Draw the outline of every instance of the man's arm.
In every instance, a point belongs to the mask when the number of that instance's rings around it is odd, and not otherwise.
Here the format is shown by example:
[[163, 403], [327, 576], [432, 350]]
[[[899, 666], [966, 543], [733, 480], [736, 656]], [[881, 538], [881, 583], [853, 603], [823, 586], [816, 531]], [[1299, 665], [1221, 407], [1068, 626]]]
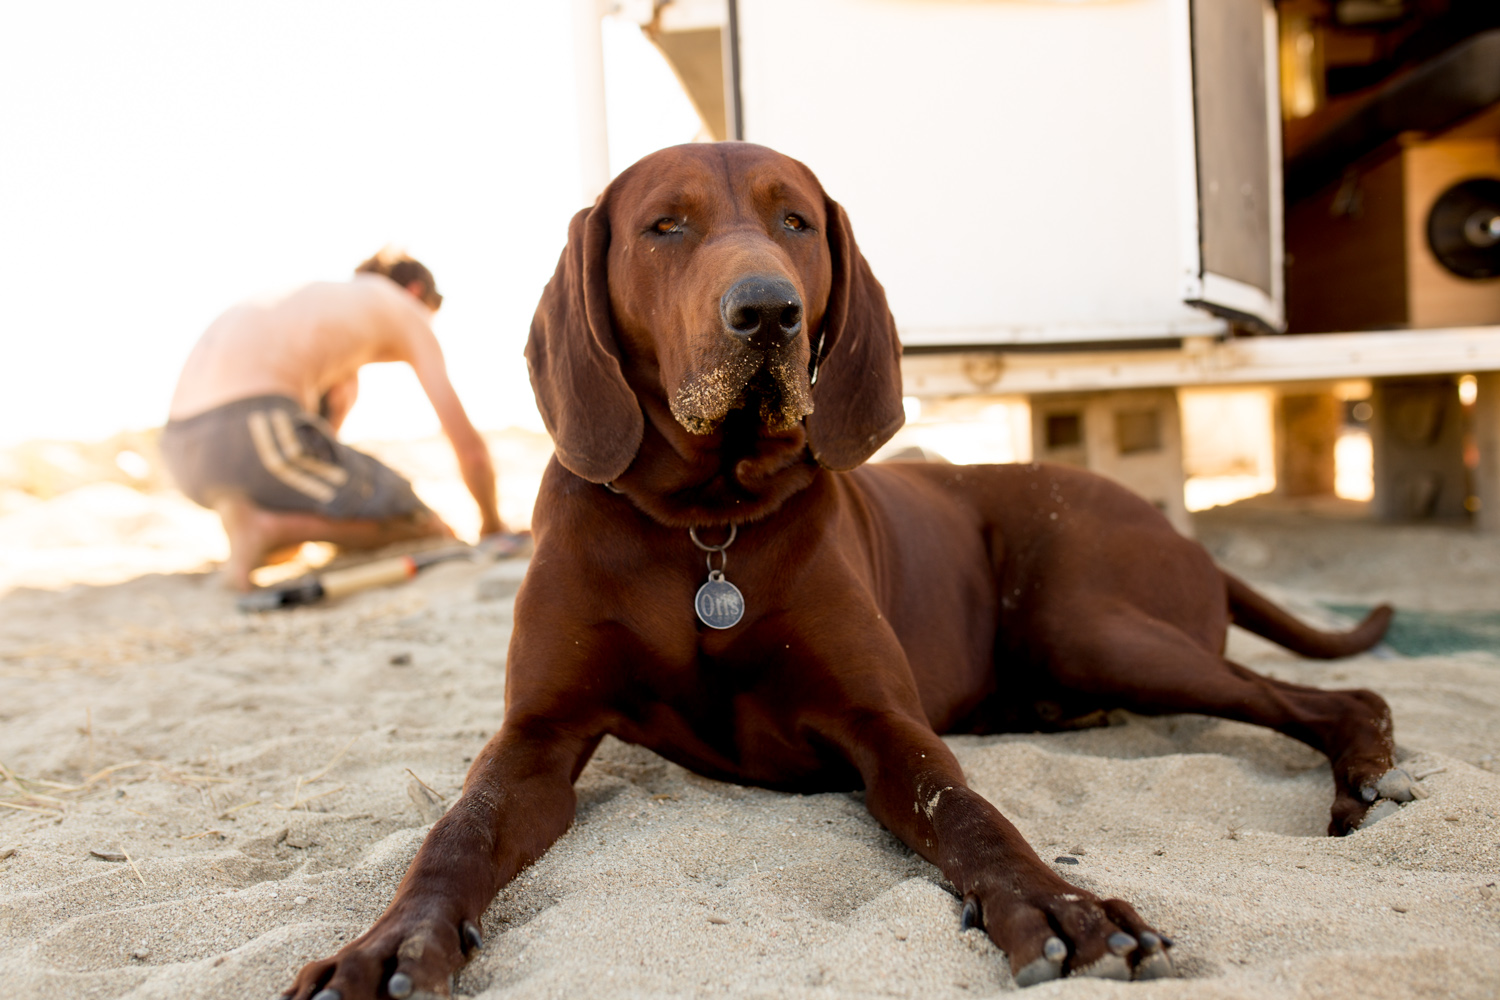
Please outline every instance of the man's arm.
[[470, 421], [449, 379], [440, 346], [430, 328], [411, 332], [408, 340], [410, 355], [408, 359], [439, 419], [445, 434], [454, 450], [465, 484], [478, 505], [481, 513], [481, 536], [505, 531], [497, 509], [495, 472], [487, 445]]

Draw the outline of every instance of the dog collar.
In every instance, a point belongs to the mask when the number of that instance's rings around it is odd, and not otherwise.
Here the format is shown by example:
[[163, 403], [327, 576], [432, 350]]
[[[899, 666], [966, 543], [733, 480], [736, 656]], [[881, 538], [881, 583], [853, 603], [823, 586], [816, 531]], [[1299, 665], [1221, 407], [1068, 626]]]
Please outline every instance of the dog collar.
[[[696, 546], [707, 553], [708, 579], [699, 589], [695, 597], [694, 606], [697, 616], [704, 625], [719, 630], [731, 628], [742, 620], [745, 608], [743, 595], [737, 587], [724, 578], [724, 569], [727, 564], [727, 549], [737, 537], [737, 525], [731, 524], [728, 539], [721, 544], [709, 545], [700, 540], [695, 527], [689, 527], [689, 536]], [[719, 556], [719, 567], [714, 569], [714, 554]]]

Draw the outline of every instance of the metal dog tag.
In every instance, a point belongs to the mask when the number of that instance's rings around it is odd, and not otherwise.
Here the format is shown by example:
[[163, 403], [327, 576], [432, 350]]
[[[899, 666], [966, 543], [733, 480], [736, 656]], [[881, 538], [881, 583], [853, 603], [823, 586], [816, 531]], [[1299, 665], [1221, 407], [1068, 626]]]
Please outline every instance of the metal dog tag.
[[709, 579], [697, 592], [694, 604], [699, 619], [708, 627], [721, 630], [733, 627], [742, 620], [744, 613], [744, 598], [738, 588], [724, 579], [722, 570], [712, 570], [709, 575]]

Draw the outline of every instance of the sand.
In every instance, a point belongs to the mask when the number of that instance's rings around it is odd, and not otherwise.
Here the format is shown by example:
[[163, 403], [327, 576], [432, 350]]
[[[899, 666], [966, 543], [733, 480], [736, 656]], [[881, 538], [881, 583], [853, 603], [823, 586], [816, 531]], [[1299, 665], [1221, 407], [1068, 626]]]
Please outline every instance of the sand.
[[[405, 586], [359, 594], [337, 604], [260, 617], [241, 617], [208, 573], [165, 562], [203, 560], [212, 532], [179, 550], [159, 538], [163, 572], [100, 586], [47, 584], [44, 530], [69, 493], [0, 515], [0, 556], [31, 559], [32, 586], [0, 579], [0, 829], [0, 979], [16, 997], [240, 998], [278, 996], [298, 967], [357, 935], [383, 910], [430, 822], [408, 788], [414, 775], [451, 802], [467, 764], [500, 719], [512, 599], [478, 600], [484, 564], [441, 564]], [[1060, 872], [1090, 891], [1124, 897], [1175, 939], [1179, 980], [1134, 984], [1073, 980], [1031, 988], [1031, 998], [1484, 998], [1500, 993], [1500, 655], [1485, 650], [1418, 658], [1385, 653], [1316, 665], [1237, 633], [1231, 655], [1257, 669], [1299, 682], [1376, 688], [1392, 702], [1403, 764], [1420, 776], [1428, 797], [1345, 839], [1324, 837], [1332, 785], [1326, 760], [1270, 731], [1195, 716], [1115, 717], [1110, 727], [1068, 734], [950, 739], [972, 784], [1001, 808]], [[1005, 959], [980, 931], [959, 932], [958, 904], [938, 873], [870, 819], [858, 794], [787, 795], [708, 781], [636, 748], [607, 740], [580, 779], [578, 820], [555, 848], [500, 895], [485, 917], [487, 946], [455, 981], [463, 997], [976, 997], [1014, 990]], [[1394, 597], [1415, 607], [1500, 608], [1500, 543], [1450, 528], [1382, 528], [1347, 517], [1255, 510], [1201, 516], [1199, 534], [1226, 563], [1311, 617], [1331, 620], [1324, 604]], [[100, 527], [80, 552], [128, 539], [194, 513], [168, 494], [148, 494], [125, 526]]]

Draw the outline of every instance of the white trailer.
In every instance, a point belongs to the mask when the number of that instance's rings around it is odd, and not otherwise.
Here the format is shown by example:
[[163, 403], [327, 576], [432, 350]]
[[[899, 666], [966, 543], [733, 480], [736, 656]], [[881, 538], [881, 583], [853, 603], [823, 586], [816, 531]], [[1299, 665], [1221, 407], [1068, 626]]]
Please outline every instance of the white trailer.
[[[905, 345], [905, 392], [922, 400], [1029, 400], [1033, 454], [1089, 465], [1134, 485], [1185, 527], [1177, 388], [1261, 383], [1315, 393], [1339, 380], [1500, 372], [1500, 285], [1492, 284], [1494, 316], [1482, 302], [1473, 325], [1287, 334], [1278, 19], [1271, 0], [628, 0], [607, 10], [638, 21], [672, 64], [712, 136], [760, 142], [807, 162], [849, 212], [863, 250], [885, 286]], [[1485, 526], [1500, 529], [1500, 376], [1480, 376], [1480, 488]], [[580, 38], [597, 37], [597, 0], [578, 0]], [[1412, 513], [1393, 500], [1387, 513]]]

